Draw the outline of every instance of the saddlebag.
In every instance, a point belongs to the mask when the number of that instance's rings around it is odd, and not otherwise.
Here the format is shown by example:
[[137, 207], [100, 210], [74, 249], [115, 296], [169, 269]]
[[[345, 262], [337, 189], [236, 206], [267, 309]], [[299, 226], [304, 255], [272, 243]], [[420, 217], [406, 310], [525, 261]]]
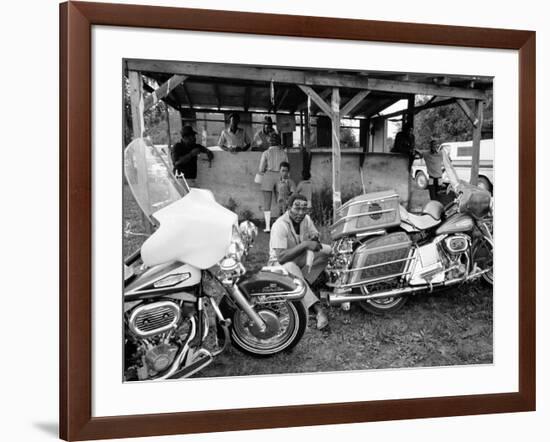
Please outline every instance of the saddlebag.
[[345, 204], [337, 211], [334, 224], [331, 227], [331, 236], [334, 241], [346, 235], [351, 235], [361, 233], [370, 230], [386, 229], [392, 227], [397, 226], [401, 223], [399, 208], [399, 196], [394, 190], [379, 192], [369, 193], [355, 197]]
[[407, 234], [403, 232], [397, 232], [368, 240], [355, 251], [353, 258], [350, 275], [347, 282], [349, 284], [355, 284], [360, 283], [367, 284], [399, 279], [404, 274], [408, 260], [410, 259], [410, 252], [412, 243]]

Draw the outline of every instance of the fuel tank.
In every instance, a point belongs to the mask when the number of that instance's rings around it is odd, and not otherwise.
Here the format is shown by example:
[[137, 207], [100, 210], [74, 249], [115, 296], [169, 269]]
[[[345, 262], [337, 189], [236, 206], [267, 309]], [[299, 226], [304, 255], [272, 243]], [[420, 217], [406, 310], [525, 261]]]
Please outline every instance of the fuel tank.
[[436, 235], [445, 234], [465, 232], [471, 231], [474, 226], [474, 221], [469, 215], [465, 214], [458, 213], [453, 215], [444, 222], [436, 231]]
[[138, 277], [129, 281], [125, 285], [124, 296], [126, 301], [182, 292], [198, 284], [201, 280], [201, 270], [188, 264], [185, 264], [175, 261], [170, 263], [154, 266]]

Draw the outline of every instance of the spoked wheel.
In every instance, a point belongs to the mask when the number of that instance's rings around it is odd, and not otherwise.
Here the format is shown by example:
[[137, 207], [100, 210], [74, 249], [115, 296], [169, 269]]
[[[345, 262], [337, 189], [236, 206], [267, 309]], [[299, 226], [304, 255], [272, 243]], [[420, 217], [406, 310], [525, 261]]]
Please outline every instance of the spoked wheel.
[[[388, 297], [372, 299], [368, 300], [360, 301], [360, 305], [362, 309], [370, 313], [378, 315], [383, 315], [391, 313], [397, 311], [403, 307], [407, 301], [408, 298], [404, 296], [398, 297]], [[362, 294], [373, 293], [371, 292], [367, 292], [366, 286], [361, 286], [360, 289]]]
[[[267, 325], [266, 329], [262, 331], [256, 326], [244, 312], [238, 309], [234, 310], [232, 314], [231, 337], [234, 346], [243, 352], [258, 357], [266, 357], [291, 349], [299, 342], [305, 331], [307, 323], [307, 313], [302, 303], [298, 301], [286, 301], [284, 302], [255, 306], [255, 309]], [[229, 308], [225, 303], [223, 311]]]
[[415, 179], [417, 186], [421, 189], [426, 189], [428, 186], [428, 179], [425, 174], [421, 171], [418, 171], [416, 174]]

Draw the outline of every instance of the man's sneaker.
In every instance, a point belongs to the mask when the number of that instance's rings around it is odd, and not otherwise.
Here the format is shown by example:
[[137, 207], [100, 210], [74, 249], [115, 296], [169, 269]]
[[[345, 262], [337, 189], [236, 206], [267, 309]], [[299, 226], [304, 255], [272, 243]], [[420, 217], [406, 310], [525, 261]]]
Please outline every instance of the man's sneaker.
[[328, 318], [326, 314], [323, 310], [321, 310], [316, 313], [316, 315], [317, 329], [321, 330], [328, 326], [329, 323]]

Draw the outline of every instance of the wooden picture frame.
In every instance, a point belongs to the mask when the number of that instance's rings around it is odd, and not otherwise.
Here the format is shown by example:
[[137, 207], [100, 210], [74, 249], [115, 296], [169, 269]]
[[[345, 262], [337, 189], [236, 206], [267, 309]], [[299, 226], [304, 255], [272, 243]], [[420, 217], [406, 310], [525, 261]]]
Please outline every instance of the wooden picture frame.
[[[509, 30], [313, 17], [95, 3], [68, 2], [60, 5], [60, 437], [66, 440], [114, 438], [330, 424], [526, 411], [535, 410], [535, 243], [535, 32]], [[519, 51], [519, 275], [519, 391], [507, 393], [343, 403], [125, 416], [92, 417], [92, 286], [91, 267], [92, 262], [91, 67], [91, 29], [93, 25], [119, 26], [316, 38], [506, 49]]]

